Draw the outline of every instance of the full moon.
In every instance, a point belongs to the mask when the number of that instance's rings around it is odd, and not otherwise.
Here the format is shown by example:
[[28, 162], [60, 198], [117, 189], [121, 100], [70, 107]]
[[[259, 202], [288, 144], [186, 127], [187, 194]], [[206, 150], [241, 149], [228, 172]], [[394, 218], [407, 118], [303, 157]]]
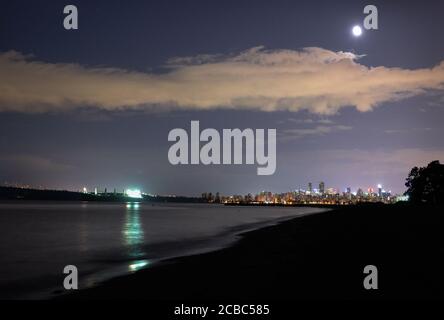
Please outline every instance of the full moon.
[[361, 35], [362, 34], [362, 30], [360, 26], [357, 25], [353, 27], [352, 31], [353, 35], [357, 37]]

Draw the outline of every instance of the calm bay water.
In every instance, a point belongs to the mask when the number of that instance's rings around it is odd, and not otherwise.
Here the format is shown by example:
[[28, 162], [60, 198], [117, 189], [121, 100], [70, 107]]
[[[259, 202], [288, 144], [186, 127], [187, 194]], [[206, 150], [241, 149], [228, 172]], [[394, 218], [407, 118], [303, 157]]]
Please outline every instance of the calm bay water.
[[0, 298], [41, 298], [62, 290], [64, 265], [76, 265], [79, 271], [81, 288], [93, 285], [107, 278], [132, 272], [150, 265], [165, 258], [209, 251], [225, 246], [233, 242], [237, 233], [293, 217], [323, 211], [317, 208], [249, 207], [228, 207], [220, 205], [194, 204], [100, 203], [65, 202], [0, 202]]

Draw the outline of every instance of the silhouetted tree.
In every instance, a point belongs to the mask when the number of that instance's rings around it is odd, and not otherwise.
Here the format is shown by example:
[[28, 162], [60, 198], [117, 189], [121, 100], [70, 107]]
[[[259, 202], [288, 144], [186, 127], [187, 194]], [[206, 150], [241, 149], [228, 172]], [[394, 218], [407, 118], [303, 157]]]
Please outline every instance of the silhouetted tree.
[[414, 167], [407, 178], [405, 184], [408, 189], [404, 194], [408, 195], [411, 202], [418, 203], [444, 204], [444, 164], [440, 164], [438, 160], [428, 163], [427, 167]]

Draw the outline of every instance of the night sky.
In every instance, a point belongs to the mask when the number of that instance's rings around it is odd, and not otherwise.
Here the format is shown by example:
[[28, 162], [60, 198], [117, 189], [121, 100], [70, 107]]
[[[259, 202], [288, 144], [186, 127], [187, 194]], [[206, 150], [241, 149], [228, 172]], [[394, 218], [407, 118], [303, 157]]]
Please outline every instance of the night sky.
[[[326, 186], [341, 190], [374, 187], [380, 183], [388, 190], [399, 193], [404, 191], [404, 180], [413, 165], [424, 165], [433, 160], [444, 160], [444, 62], [444, 1], [230, 1], [109, 1], [1, 1], [0, 20], [0, 183], [10, 182], [64, 189], [139, 187], [148, 193], [194, 195], [210, 191], [224, 194], [255, 193], [262, 190], [284, 192], [325, 181]], [[256, 176], [256, 165], [172, 166], [168, 161], [168, 132], [175, 127], [189, 130], [190, 120], [199, 120], [202, 128], [248, 128], [277, 128], [277, 170], [273, 176]], [[364, 30], [362, 37], [353, 37], [351, 28], [364, 20], [363, 8], [368, 4], [376, 4], [379, 14], [379, 30]], [[63, 7], [73, 3], [79, 8], [79, 30], [68, 31], [63, 28]]]

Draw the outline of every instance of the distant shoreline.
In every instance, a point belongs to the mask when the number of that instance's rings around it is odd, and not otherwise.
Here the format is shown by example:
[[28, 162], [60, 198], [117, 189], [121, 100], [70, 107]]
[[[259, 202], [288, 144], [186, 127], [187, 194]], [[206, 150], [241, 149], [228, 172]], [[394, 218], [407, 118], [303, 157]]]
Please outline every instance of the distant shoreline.
[[120, 203], [133, 202], [160, 203], [196, 203], [219, 204], [227, 206], [250, 206], [273, 207], [307, 207], [330, 208], [332, 209], [344, 206], [348, 206], [351, 204], [334, 204], [312, 203], [293, 203], [289, 204], [277, 203], [257, 203], [253, 202], [249, 203], [242, 202], [238, 203], [230, 203], [210, 202], [200, 197], [174, 196], [150, 195], [145, 195], [141, 198], [132, 198], [119, 193], [110, 192], [97, 194], [62, 190], [44, 190], [27, 188], [9, 187], [0, 186], [0, 201], [25, 201], [29, 200], [36, 201], [77, 201], [108, 202]]
[[294, 203], [290, 204], [276, 203], [226, 203], [223, 205], [228, 206], [247, 206], [256, 207], [254, 206], [261, 207], [306, 207], [323, 208], [327, 208], [332, 209], [344, 206], [346, 205], [334, 204], [324, 204], [302, 203]]
[[108, 193], [103, 193], [96, 195], [92, 193], [88, 193], [60, 190], [43, 190], [27, 188], [7, 187], [2, 186], [0, 189], [0, 200], [17, 201], [21, 201], [32, 200], [36, 201], [40, 200], [49, 201], [80, 201], [103, 202], [148, 202], [157, 203], [161, 202], [182, 203], [208, 203], [201, 198], [181, 196], [142, 195], [144, 196], [141, 198], [132, 198], [119, 193], [110, 192]]

